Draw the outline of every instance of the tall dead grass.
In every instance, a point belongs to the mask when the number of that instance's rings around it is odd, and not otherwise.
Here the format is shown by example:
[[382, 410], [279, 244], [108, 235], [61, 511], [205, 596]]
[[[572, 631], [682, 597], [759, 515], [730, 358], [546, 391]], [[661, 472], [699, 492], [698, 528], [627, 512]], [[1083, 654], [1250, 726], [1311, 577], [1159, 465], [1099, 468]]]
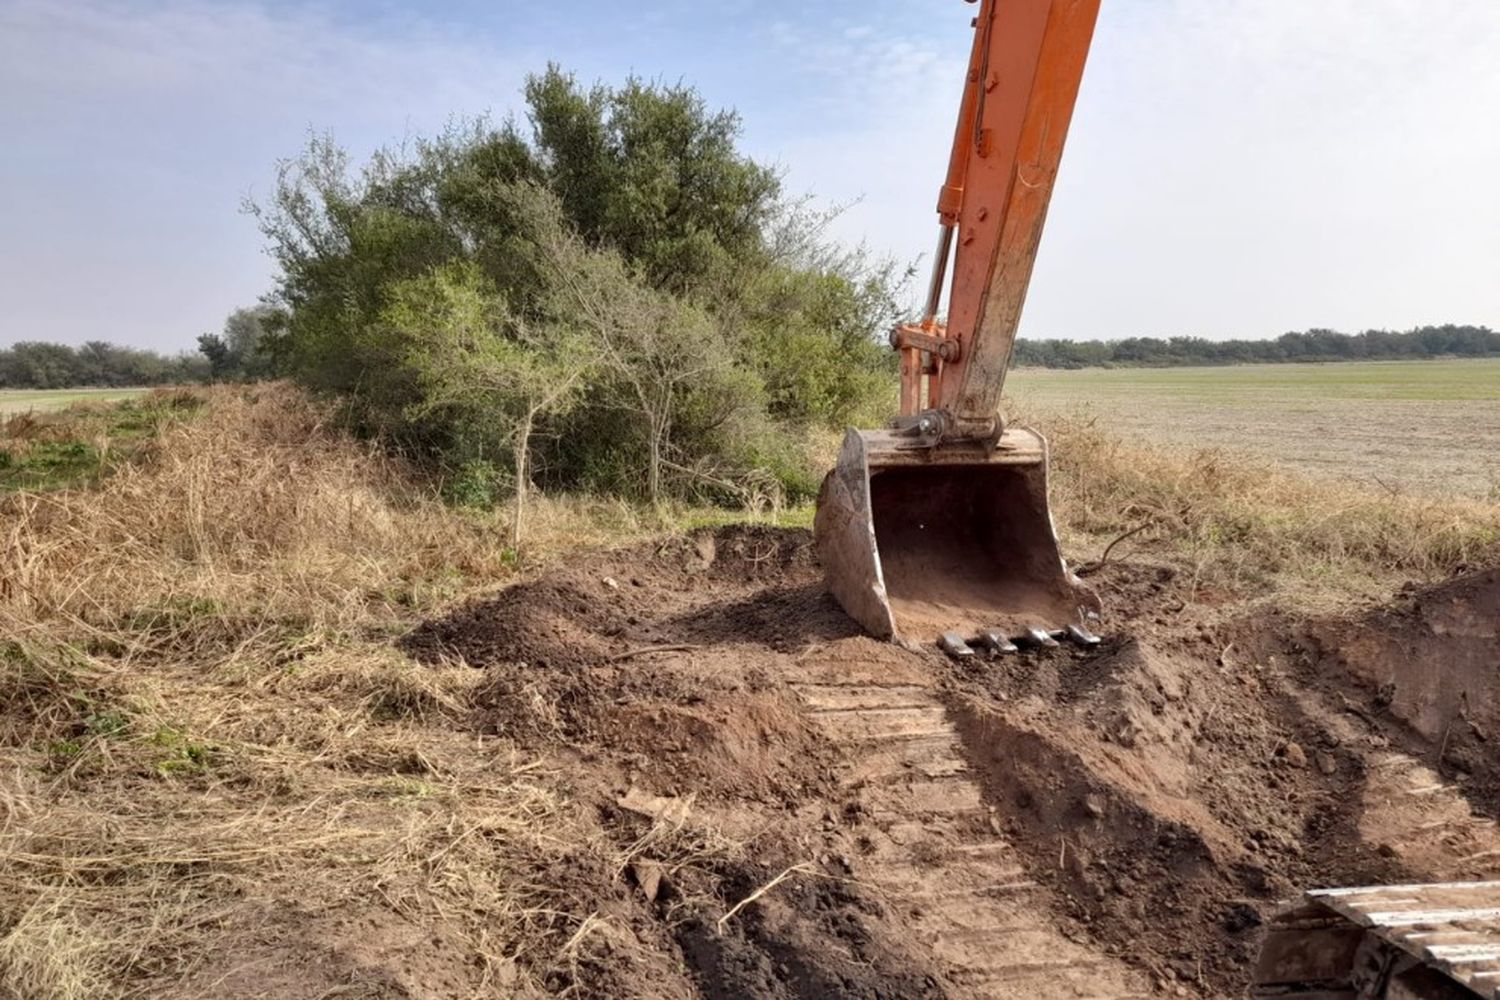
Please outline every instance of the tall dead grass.
[[334, 624], [357, 618], [371, 601], [409, 599], [412, 586], [450, 574], [501, 575], [508, 561], [502, 535], [488, 524], [452, 515], [375, 448], [363, 446], [331, 427], [325, 410], [287, 385], [269, 385], [247, 390], [217, 390], [199, 418], [171, 425], [149, 446], [146, 460], [126, 465], [95, 489], [18, 495], [5, 500], [0, 552], [5, 584], [0, 593], [0, 612], [8, 629], [71, 620], [102, 628], [122, 615], [158, 606], [251, 606], [266, 614], [309, 615]]
[[1500, 505], [1462, 499], [1440, 499], [1375, 493], [1313, 480], [1277, 469], [1268, 462], [1209, 450], [1190, 451], [1124, 441], [1104, 430], [1091, 418], [1049, 415], [1036, 421], [1049, 435], [1053, 460], [1053, 503], [1060, 528], [1073, 535], [1071, 549], [1087, 551], [1134, 530], [1124, 548], [1152, 545], [1186, 558], [1197, 583], [1269, 592], [1287, 589], [1305, 597], [1316, 592], [1389, 586], [1393, 581], [1437, 579], [1465, 569], [1500, 562]]
[[[555, 776], [506, 741], [477, 738], [465, 721], [476, 670], [423, 667], [390, 649], [389, 638], [431, 606], [516, 573], [502, 518], [452, 511], [387, 455], [341, 434], [322, 407], [285, 384], [213, 391], [193, 418], [165, 423], [143, 450], [91, 489], [0, 496], [0, 997], [68, 1000], [106, 996], [339, 995], [374, 976], [393, 995], [425, 995], [422, 976], [488, 995], [583, 991], [611, 937], [603, 913], [616, 886], [619, 849], [560, 790]], [[532, 521], [539, 550], [605, 541], [611, 532], [641, 530], [631, 511], [604, 502], [543, 502]], [[317, 971], [324, 981], [267, 982], [256, 964]], [[414, 926], [431, 933], [414, 951], [374, 944]], [[445, 956], [423, 972], [421, 951]]]

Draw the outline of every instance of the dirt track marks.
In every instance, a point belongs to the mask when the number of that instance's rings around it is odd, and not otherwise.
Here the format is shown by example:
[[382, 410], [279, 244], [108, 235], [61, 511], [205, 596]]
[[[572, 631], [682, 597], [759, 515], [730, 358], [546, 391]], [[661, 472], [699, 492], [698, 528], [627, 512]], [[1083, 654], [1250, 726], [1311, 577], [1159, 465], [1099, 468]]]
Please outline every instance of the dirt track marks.
[[1060, 931], [1045, 891], [1029, 875], [982, 800], [981, 790], [969, 772], [959, 734], [930, 683], [913, 671], [892, 680], [889, 664], [851, 663], [831, 649], [805, 664], [810, 679], [792, 683], [819, 727], [848, 754], [840, 781], [853, 795], [861, 821], [855, 833], [860, 852], [847, 859], [853, 877], [886, 900], [911, 933], [913, 943], [929, 953], [952, 995], [978, 997], [1024, 996], [1039, 999], [1156, 997], [1141, 974]]

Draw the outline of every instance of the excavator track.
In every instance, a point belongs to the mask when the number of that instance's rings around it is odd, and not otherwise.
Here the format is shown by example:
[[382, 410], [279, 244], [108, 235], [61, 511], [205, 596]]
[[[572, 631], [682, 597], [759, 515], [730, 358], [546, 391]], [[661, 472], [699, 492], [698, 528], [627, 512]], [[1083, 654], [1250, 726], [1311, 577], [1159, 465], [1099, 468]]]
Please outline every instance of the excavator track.
[[1500, 998], [1500, 881], [1416, 884], [1315, 890], [1278, 917], [1269, 930], [1256, 973], [1252, 997], [1303, 1000], [1462, 1000], [1473, 997]]

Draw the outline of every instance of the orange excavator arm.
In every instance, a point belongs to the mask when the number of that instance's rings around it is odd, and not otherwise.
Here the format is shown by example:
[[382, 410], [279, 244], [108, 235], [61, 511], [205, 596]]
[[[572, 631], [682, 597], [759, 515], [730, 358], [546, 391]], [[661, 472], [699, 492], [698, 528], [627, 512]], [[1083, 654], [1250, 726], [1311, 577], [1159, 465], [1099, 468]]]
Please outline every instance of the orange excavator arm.
[[[980, 0], [973, 41], [947, 175], [939, 196], [940, 235], [924, 315], [919, 323], [897, 328], [892, 345], [902, 352], [901, 413], [907, 417], [934, 410], [945, 437], [998, 438], [1000, 397], [1050, 199], [1099, 10], [1101, 0]], [[951, 254], [952, 266], [947, 322], [937, 321]]]
[[[948, 173], [939, 198], [941, 234], [924, 316], [893, 331], [892, 344], [902, 355], [900, 416], [886, 429], [850, 430], [821, 492], [813, 530], [830, 590], [847, 612], [874, 635], [920, 644], [937, 641], [952, 655], [975, 655], [976, 647], [1000, 655], [1027, 643], [1092, 642], [1097, 600], [1065, 566], [1047, 504], [1047, 442], [1033, 429], [1004, 427], [999, 411], [1001, 394], [1047, 210], [1101, 0], [980, 0]], [[937, 319], [951, 274], [947, 321]]]

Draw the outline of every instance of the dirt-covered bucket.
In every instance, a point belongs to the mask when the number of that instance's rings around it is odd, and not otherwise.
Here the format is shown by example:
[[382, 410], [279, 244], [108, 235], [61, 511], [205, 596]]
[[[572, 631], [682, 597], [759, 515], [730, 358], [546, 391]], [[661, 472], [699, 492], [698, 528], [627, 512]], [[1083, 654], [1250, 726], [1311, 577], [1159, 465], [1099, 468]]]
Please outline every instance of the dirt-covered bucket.
[[1055, 630], [1080, 623], [1093, 598], [1063, 562], [1047, 501], [1047, 453], [1045, 441], [1031, 430], [1008, 430], [994, 449], [975, 444], [948, 444], [922, 449], [893, 431], [849, 431], [836, 467], [823, 483], [815, 523], [816, 540], [829, 588], [850, 615], [876, 637], [924, 643], [951, 631], [967, 638], [992, 628], [1002, 634], [1023, 634], [1031, 629]]

